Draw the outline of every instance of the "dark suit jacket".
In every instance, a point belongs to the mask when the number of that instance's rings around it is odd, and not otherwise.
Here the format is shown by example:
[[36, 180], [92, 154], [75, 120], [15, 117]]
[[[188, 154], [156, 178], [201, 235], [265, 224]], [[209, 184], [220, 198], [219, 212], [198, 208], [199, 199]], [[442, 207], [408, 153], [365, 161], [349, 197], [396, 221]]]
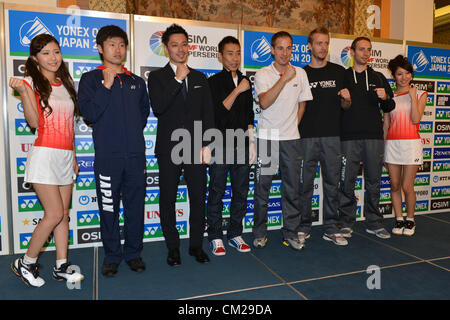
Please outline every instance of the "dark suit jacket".
[[188, 95], [185, 102], [181, 90], [181, 84], [175, 79], [175, 75], [169, 63], [164, 67], [151, 72], [148, 78], [148, 87], [151, 105], [153, 112], [158, 119], [157, 134], [155, 152], [155, 156], [170, 156], [172, 149], [180, 141], [171, 141], [172, 132], [177, 129], [184, 128], [190, 133], [192, 140], [192, 155], [199, 153], [201, 150], [193, 150], [194, 144], [193, 138], [197, 139], [195, 144], [200, 147], [208, 145], [209, 141], [201, 141], [202, 137], [194, 136], [194, 121], [202, 121], [202, 136], [205, 131], [214, 127], [214, 108], [209, 87], [208, 82], [204, 74], [194, 69], [189, 68], [190, 72], [187, 77], [188, 81]]

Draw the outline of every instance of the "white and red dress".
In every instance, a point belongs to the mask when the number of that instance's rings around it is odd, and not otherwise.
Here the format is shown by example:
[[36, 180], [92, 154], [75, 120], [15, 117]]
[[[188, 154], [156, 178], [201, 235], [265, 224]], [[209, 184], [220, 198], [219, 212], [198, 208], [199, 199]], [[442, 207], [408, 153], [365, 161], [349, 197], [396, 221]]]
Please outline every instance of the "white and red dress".
[[[390, 117], [390, 123], [385, 145], [385, 162], [390, 164], [407, 165], [419, 165], [423, 164], [422, 145], [421, 138], [419, 132], [420, 124], [413, 124], [411, 118], [411, 100], [409, 92], [399, 94], [395, 93], [394, 98], [396, 105], [395, 109], [389, 113]], [[418, 89], [417, 94], [418, 101], [426, 92]]]
[[25, 171], [25, 181], [31, 183], [58, 185], [67, 185], [73, 183], [73, 174], [74, 176], [73, 163], [74, 133], [73, 125], [74, 117], [74, 104], [69, 93], [62, 83], [56, 85], [52, 85], [52, 90], [48, 102], [52, 109], [52, 113], [48, 115], [48, 111], [43, 111], [40, 105], [40, 98], [37, 92], [35, 91], [31, 77], [25, 77], [24, 81], [36, 94], [36, 98], [39, 117], [39, 124], [37, 130], [37, 137], [31, 149], [28, 154]]

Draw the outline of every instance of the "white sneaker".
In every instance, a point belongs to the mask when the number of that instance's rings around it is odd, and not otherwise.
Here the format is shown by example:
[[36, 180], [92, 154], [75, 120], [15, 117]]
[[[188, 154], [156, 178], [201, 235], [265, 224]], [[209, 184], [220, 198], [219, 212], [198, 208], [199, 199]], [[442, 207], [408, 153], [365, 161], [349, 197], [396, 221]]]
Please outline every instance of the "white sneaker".
[[337, 245], [341, 246], [345, 246], [348, 245], [348, 242], [342, 234], [338, 233], [332, 234], [328, 234], [324, 233], [323, 238], [324, 240], [331, 241]]
[[403, 235], [408, 236], [410, 236], [414, 235], [415, 231], [415, 222], [410, 220], [406, 220], [405, 223], [405, 225], [403, 231]]
[[222, 256], [226, 254], [226, 250], [224, 246], [223, 241], [220, 239], [215, 239], [210, 242], [210, 248], [212, 253], [217, 256]]
[[84, 280], [84, 276], [74, 270], [73, 269], [70, 263], [63, 263], [60, 268], [53, 267], [53, 279], [58, 281], [62, 281], [64, 280], [71, 283], [75, 283]]
[[405, 226], [405, 222], [402, 220], [396, 220], [394, 226], [392, 230], [392, 234], [397, 235], [402, 235], [404, 231]]
[[353, 230], [351, 230], [353, 229], [349, 227], [345, 227], [340, 229], [340, 233], [343, 237], [348, 238], [352, 237]]
[[45, 282], [39, 275], [39, 266], [37, 263], [28, 265], [23, 263], [23, 257], [17, 259], [11, 263], [11, 268], [16, 275], [22, 279], [25, 284], [32, 287], [39, 287], [44, 286]]

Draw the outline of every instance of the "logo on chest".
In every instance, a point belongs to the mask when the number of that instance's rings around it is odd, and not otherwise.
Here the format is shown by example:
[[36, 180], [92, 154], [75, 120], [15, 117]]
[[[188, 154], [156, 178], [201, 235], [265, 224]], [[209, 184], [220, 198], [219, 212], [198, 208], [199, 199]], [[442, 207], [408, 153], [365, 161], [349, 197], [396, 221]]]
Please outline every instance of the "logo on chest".
[[310, 82], [310, 89], [320, 88], [324, 89], [329, 88], [335, 88], [336, 86], [336, 80], [328, 80], [324, 81]]

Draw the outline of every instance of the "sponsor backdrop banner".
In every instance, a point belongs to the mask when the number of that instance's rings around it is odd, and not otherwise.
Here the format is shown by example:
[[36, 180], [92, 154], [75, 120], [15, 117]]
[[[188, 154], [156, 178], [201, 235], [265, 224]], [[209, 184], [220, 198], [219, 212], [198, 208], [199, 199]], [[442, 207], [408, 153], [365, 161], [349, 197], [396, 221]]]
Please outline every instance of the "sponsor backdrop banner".
[[[6, 147], [4, 143], [5, 139], [4, 134], [4, 125], [5, 121], [4, 116], [3, 109], [1, 109], [0, 114], [0, 172], [3, 174], [0, 174], [0, 255], [9, 253], [9, 231], [7, 203], [7, 189], [6, 191], [7, 181], [4, 172], [6, 172], [5, 164], [6, 156]], [[4, 83], [2, 82], [3, 78], [3, 75], [0, 75], [0, 99], [4, 100], [3, 99], [4, 95], [3, 88]], [[0, 51], [3, 45], [0, 42]]]
[[[64, 60], [77, 86], [82, 74], [95, 68], [101, 64], [95, 42], [97, 32], [102, 26], [114, 24], [129, 32], [128, 21], [128, 15], [87, 12], [76, 15], [65, 14], [63, 10], [52, 12], [34, 12], [11, 9], [5, 11], [7, 78], [14, 77], [23, 78], [24, 65], [29, 54], [29, 45], [34, 36], [44, 33], [51, 34], [59, 41]], [[24, 117], [22, 104], [16, 93], [9, 89], [8, 96], [8, 112], [10, 132], [10, 147], [12, 202], [14, 238], [14, 249], [15, 253], [23, 252], [27, 249], [33, 230], [43, 217], [43, 209], [30, 184], [24, 182], [24, 176], [27, 154], [36, 138], [35, 133], [27, 124]], [[80, 173], [74, 185], [71, 205], [69, 243], [71, 247], [90, 246], [92, 242], [101, 241], [99, 227], [98, 211], [93, 168], [94, 158], [94, 151], [91, 128], [81, 120], [75, 123], [75, 147], [80, 168]], [[54, 249], [54, 242], [52, 234], [44, 246], [50, 249]], [[2, 216], [2, 233], [5, 228]]]
[[[450, 110], [449, 49], [408, 46], [408, 57], [415, 67], [415, 86], [430, 93], [420, 129], [423, 146], [424, 163], [416, 177], [415, 186], [417, 197], [416, 210], [417, 214], [438, 212], [450, 209]], [[33, 37], [41, 33], [51, 33], [60, 43], [63, 56], [77, 87], [82, 74], [97, 67], [100, 63], [95, 43], [95, 35], [102, 26], [110, 24], [118, 25], [129, 33], [129, 15], [99, 13], [86, 11], [74, 16], [60, 10], [41, 12], [33, 12], [14, 8], [5, 10], [7, 78], [22, 77], [30, 43]], [[238, 35], [237, 26], [213, 23], [209, 24], [183, 20], [134, 16], [134, 48], [129, 48], [134, 54], [134, 72], [147, 80], [150, 71], [164, 66], [168, 61], [161, 43], [161, 35], [168, 25], [175, 22], [185, 27], [189, 34], [190, 66], [203, 72], [208, 77], [220, 71], [223, 67], [218, 60], [217, 44], [224, 36], [231, 35], [240, 38], [242, 49], [242, 71], [253, 81], [257, 70], [271, 63], [270, 46], [271, 32], [244, 30]], [[31, 186], [24, 182], [24, 176], [27, 154], [35, 139], [34, 131], [30, 129], [24, 118], [22, 105], [16, 94], [11, 90], [7, 93], [10, 134], [10, 154], [13, 221], [15, 253], [25, 252], [34, 229], [43, 217], [43, 210]], [[91, 128], [81, 120], [75, 123], [75, 145], [80, 172], [74, 186], [70, 217], [70, 236], [69, 243], [71, 247], [83, 247], [101, 244], [100, 223], [93, 168], [94, 152]], [[147, 174], [147, 188], [145, 214], [144, 241], [163, 240], [159, 216], [159, 183], [158, 164], [154, 154], [157, 120], [151, 111], [144, 133], [146, 142]], [[374, 69], [383, 73], [394, 87], [387, 65], [388, 60], [403, 52], [401, 43], [373, 41], [371, 65]], [[189, 211], [187, 186], [182, 178], [179, 186], [176, 205], [177, 227], [182, 238], [189, 237]], [[268, 229], [281, 228], [281, 184], [278, 172], [273, 179], [268, 208]], [[348, 50], [352, 40], [332, 38], [330, 46], [330, 60], [347, 68], [353, 64]], [[306, 35], [293, 35], [294, 42], [291, 63], [302, 68], [310, 62]], [[313, 225], [322, 225], [322, 183], [320, 167], [318, 165], [312, 202]], [[379, 210], [387, 217], [393, 216], [388, 173], [383, 169]], [[247, 214], [243, 222], [245, 232], [251, 232], [253, 224], [253, 200], [255, 169], [253, 165], [250, 175], [250, 187], [247, 204]], [[361, 168], [355, 187], [358, 220], [363, 220], [364, 186]], [[4, 209], [0, 214], [0, 253], [7, 253], [8, 223]], [[230, 213], [231, 189], [229, 180], [224, 198], [223, 225], [226, 231]], [[260, 111], [254, 94], [255, 125], [256, 133]], [[54, 241], [51, 235], [45, 245], [49, 249], [54, 249]], [[125, 214], [121, 208], [120, 223], [122, 227]], [[2, 183], [0, 193], [4, 195], [5, 191]], [[0, 169], [5, 167], [0, 158]], [[2, 205], [7, 203], [1, 199]]]
[[416, 182], [416, 192], [418, 200], [415, 211], [432, 212], [441, 212], [450, 210], [450, 49], [407, 45], [407, 55], [414, 68], [415, 84], [422, 90], [428, 91], [427, 105], [420, 126], [420, 132], [424, 148], [424, 164], [421, 169], [422, 173], [417, 175]]

